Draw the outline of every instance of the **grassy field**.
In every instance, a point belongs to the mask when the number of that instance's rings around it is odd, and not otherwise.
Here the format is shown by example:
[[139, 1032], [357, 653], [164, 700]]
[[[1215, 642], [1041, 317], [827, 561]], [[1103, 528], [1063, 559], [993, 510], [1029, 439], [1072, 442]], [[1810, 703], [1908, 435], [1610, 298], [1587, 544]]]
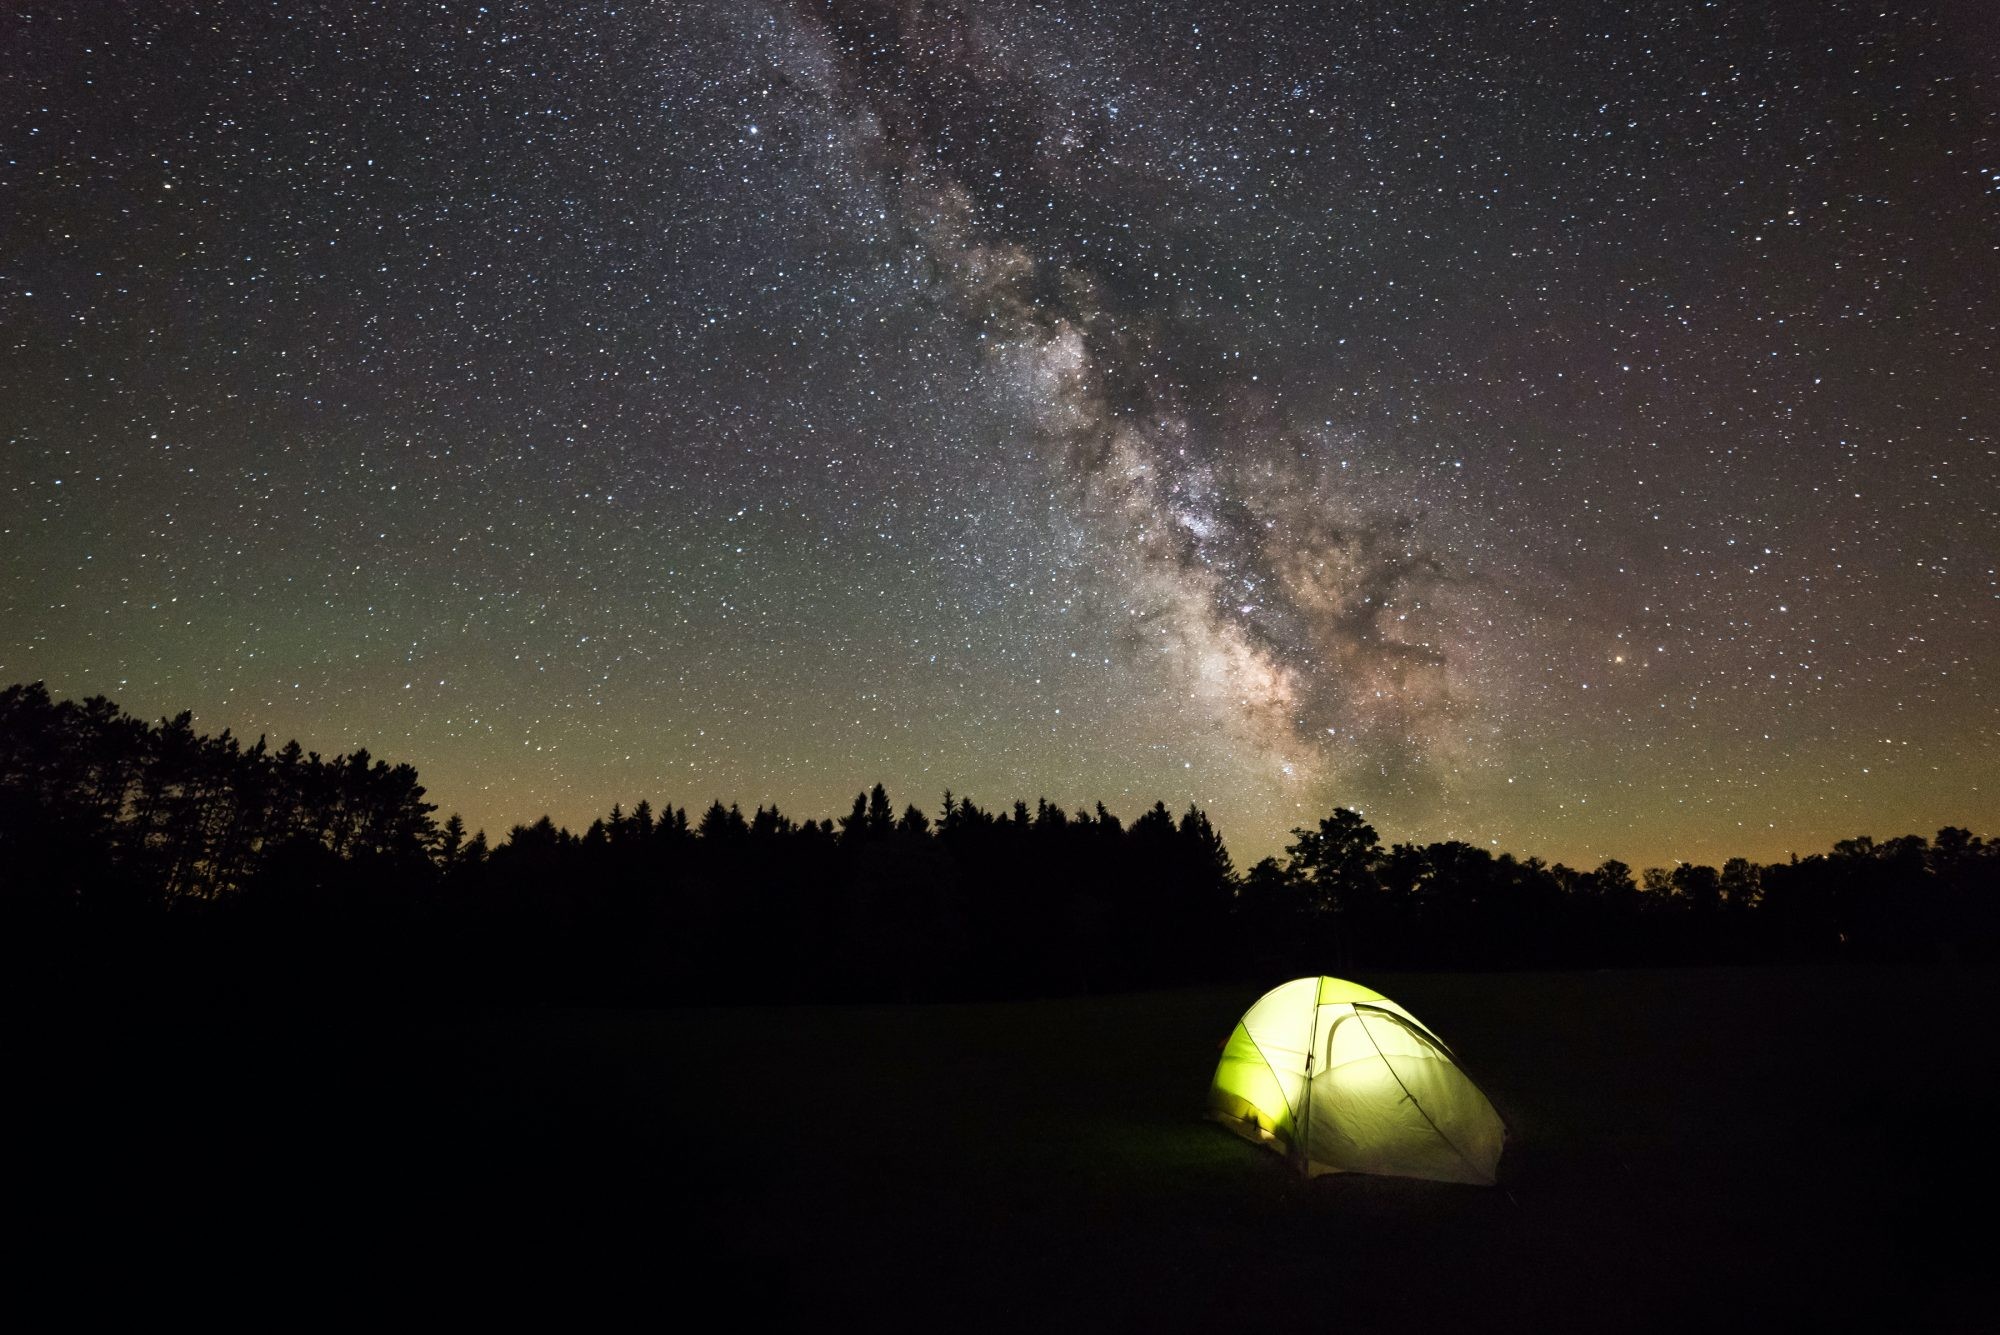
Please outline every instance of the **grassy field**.
[[1006, 1005], [522, 1013], [413, 1020], [336, 1012], [215, 1022], [151, 1015], [25, 1026], [12, 1061], [32, 1112], [14, 1194], [48, 1246], [47, 1277], [87, 1271], [68, 1310], [87, 1311], [135, 1288], [160, 1307], [290, 1316], [379, 1311], [446, 1316], [553, 1301], [574, 1319], [636, 1301], [645, 1324], [682, 1324], [710, 1306], [789, 1324], [1220, 1328], [1304, 1315], [1350, 1330], [1405, 1328], [1458, 1316], [1495, 1328], [1988, 1327], [2000, 1322], [1985, 1294], [1988, 1086], [2000, 987], [1989, 975], [1916, 971], [1752, 969], [1526, 975], [1359, 975], [1409, 1007], [1451, 1041], [1511, 1127], [1498, 1189], [1340, 1175], [1308, 1182], [1198, 1115], [1218, 1045], [1257, 987]]

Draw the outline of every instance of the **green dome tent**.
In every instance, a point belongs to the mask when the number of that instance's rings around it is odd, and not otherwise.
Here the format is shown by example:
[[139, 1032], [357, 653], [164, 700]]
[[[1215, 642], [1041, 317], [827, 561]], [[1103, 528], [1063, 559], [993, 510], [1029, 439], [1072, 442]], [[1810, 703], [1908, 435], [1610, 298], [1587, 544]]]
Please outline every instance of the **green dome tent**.
[[1207, 1098], [1211, 1115], [1253, 1141], [1291, 1154], [1306, 1174], [1349, 1171], [1493, 1185], [1506, 1128], [1482, 1092], [1459, 1068], [1449, 1048], [1410, 1012], [1371, 989], [1333, 977], [1296, 979], [1264, 995], [1243, 1015], [1226, 1044]]

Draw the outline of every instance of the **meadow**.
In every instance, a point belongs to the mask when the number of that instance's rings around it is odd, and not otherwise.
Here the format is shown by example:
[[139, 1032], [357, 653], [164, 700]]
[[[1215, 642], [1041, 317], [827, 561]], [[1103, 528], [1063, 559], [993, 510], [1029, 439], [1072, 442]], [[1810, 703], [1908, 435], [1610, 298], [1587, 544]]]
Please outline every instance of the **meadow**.
[[1989, 1070], [2000, 979], [1980, 971], [1773, 967], [1525, 974], [1360, 974], [1451, 1041], [1511, 1129], [1496, 1189], [1346, 1175], [1303, 1181], [1280, 1159], [1201, 1119], [1202, 1097], [1221, 1041], [1258, 985], [1004, 1004], [397, 1013], [330, 999], [314, 1011], [24, 1016], [11, 1060], [26, 1108], [16, 1198], [35, 1227], [27, 1268], [80, 1313], [140, 1295], [161, 1310], [301, 1316], [554, 1311], [576, 1320], [630, 1311], [650, 1324], [818, 1323], [885, 1327], [1242, 1328], [1303, 1317], [1354, 1331], [1458, 1320], [1496, 1329], [1990, 1325], [1983, 1228], [1963, 1222], [1985, 1198]]

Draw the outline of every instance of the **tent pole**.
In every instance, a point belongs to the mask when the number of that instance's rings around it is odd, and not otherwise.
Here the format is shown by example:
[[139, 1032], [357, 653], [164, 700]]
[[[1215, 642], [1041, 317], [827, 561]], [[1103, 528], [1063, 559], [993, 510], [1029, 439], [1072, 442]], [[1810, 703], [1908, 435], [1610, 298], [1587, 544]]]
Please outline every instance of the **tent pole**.
[[1303, 1125], [1299, 1139], [1301, 1150], [1300, 1172], [1310, 1179], [1310, 1147], [1312, 1090], [1316, 1052], [1320, 986], [1319, 981], [1315, 979], [1312, 1003], [1312, 1019], [1309, 1029], [1309, 1039], [1306, 1052], [1304, 1086], [1301, 1101]]

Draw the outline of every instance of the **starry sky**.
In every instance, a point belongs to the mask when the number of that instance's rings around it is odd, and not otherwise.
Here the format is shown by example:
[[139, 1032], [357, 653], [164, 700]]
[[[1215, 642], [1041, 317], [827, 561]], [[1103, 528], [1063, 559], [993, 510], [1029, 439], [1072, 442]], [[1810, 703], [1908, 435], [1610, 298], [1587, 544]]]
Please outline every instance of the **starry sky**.
[[1243, 866], [1337, 804], [1361, 808], [1388, 839], [1458, 839], [1579, 864], [1779, 857], [1853, 835], [2000, 825], [2000, 34], [1978, 3], [1105, 3], [630, 0], [620, 3], [192, 3], [8, 5], [0, 25], [0, 676], [335, 753], [359, 746], [418, 766], [436, 801], [495, 833], [544, 812], [577, 826], [617, 801], [778, 803], [796, 816], [833, 814], [868, 782], [934, 810], [946, 786], [979, 800], [1207, 807]]

